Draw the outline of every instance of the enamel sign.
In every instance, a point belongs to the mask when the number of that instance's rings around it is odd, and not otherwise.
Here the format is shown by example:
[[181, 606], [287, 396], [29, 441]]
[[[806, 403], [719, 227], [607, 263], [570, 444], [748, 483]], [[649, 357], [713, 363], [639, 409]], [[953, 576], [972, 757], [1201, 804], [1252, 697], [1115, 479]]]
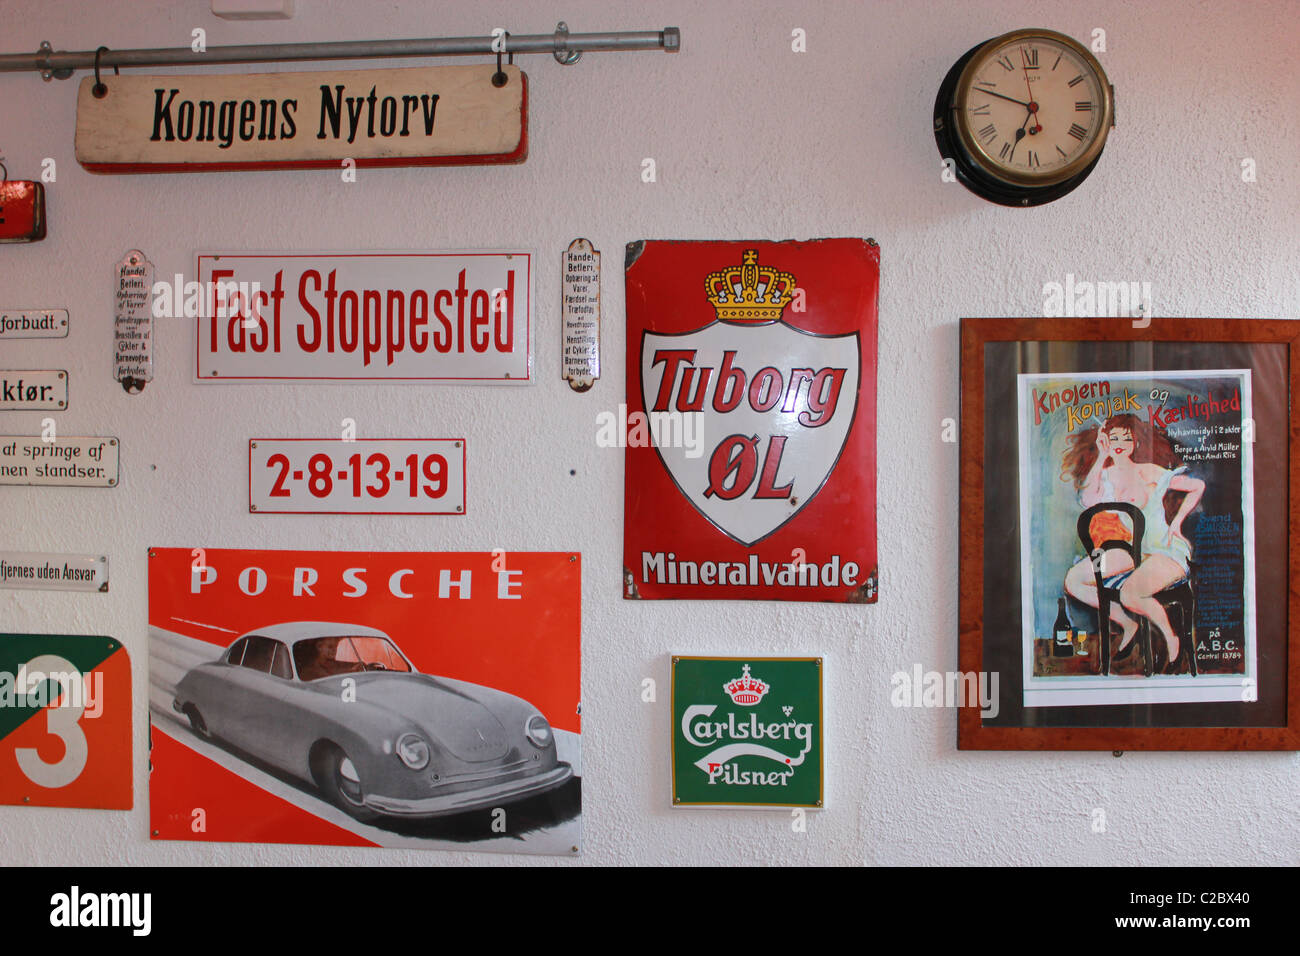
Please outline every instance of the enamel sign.
[[526, 384], [531, 380], [532, 253], [508, 252], [259, 254], [203, 254], [198, 257], [198, 282], [176, 281], [178, 300], [166, 305], [178, 314], [196, 317], [196, 377], [201, 382], [370, 381]]
[[132, 809], [131, 723], [132, 715], [130, 663], [125, 649], [116, 639], [80, 635], [0, 634], [0, 768], [0, 804], [111, 809]]
[[258, 514], [367, 514], [464, 515], [466, 443], [464, 439], [252, 439], [249, 444], [249, 511]]
[[119, 444], [117, 438], [98, 436], [60, 436], [48, 440], [39, 436], [0, 436], [0, 485], [76, 486], [81, 487], [114, 487], [118, 484]]
[[17, 589], [85, 591], [105, 593], [109, 591], [108, 558], [101, 555], [55, 554], [28, 552], [0, 551], [0, 588]]
[[674, 657], [672, 664], [672, 773], [674, 806], [804, 807], [821, 809], [824, 805], [823, 664], [822, 658], [726, 658]]
[[562, 376], [576, 393], [588, 391], [600, 376], [601, 276], [601, 255], [586, 238], [574, 239], [563, 255], [562, 269]]
[[64, 338], [68, 336], [69, 320], [69, 312], [65, 309], [0, 309], [0, 340], [23, 338]]
[[116, 289], [115, 294], [113, 378], [130, 394], [138, 394], [153, 377], [153, 324], [151, 301], [153, 286], [154, 266], [140, 250], [130, 250], [115, 266]]
[[482, 64], [376, 70], [242, 74], [125, 75], [106, 77], [107, 96], [93, 96], [94, 78], [86, 77], [79, 87], [75, 146], [78, 163], [95, 173], [199, 172], [262, 169], [319, 169], [521, 163], [527, 155], [527, 78], [517, 66], [502, 66], [508, 82], [494, 86], [495, 65]]
[[150, 719], [151, 723], [150, 829], [154, 839], [315, 844], [575, 855], [582, 844], [581, 629], [581, 555], [498, 550], [489, 553], [353, 552], [157, 548], [149, 552]]
[[60, 411], [66, 409], [68, 400], [68, 378], [66, 370], [0, 370], [0, 410], [37, 410]]
[[627, 402], [625, 490], [624, 596], [628, 598], [753, 599], [871, 603], [877, 599], [875, 492], [876, 340], [879, 249], [871, 239], [825, 239], [806, 242], [643, 242], [629, 246], [627, 268]]

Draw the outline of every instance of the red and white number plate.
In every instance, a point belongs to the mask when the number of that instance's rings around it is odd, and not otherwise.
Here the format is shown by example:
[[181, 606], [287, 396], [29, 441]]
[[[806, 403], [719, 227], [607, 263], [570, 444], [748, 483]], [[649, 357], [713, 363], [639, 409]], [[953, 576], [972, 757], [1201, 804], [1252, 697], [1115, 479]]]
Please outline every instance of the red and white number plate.
[[465, 510], [465, 478], [466, 442], [462, 439], [375, 439], [348, 441], [337, 439], [254, 439], [249, 443], [249, 511], [257, 514], [463, 514]]

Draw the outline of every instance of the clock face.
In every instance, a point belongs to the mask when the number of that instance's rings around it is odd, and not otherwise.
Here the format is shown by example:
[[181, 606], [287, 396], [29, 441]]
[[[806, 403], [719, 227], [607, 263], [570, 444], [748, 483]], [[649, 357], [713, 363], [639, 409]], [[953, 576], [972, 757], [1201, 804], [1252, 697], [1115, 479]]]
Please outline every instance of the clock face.
[[1042, 31], [1022, 31], [997, 39], [978, 51], [963, 70], [956, 91], [956, 124], [963, 143], [976, 163], [998, 178], [1018, 185], [1045, 185], [1060, 182], [1078, 173], [1100, 155], [1111, 120], [1111, 90], [1099, 65], [1087, 50], [1067, 37]]

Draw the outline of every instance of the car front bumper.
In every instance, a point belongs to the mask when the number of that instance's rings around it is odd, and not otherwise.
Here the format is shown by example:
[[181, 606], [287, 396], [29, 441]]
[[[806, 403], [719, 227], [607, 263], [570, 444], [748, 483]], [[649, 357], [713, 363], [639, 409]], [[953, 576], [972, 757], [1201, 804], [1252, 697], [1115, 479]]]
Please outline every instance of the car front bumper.
[[543, 775], [505, 781], [457, 793], [410, 799], [367, 794], [365, 805], [374, 811], [395, 816], [414, 817], [434, 817], [526, 798], [551, 790], [567, 782], [573, 775], [571, 765], [562, 763]]

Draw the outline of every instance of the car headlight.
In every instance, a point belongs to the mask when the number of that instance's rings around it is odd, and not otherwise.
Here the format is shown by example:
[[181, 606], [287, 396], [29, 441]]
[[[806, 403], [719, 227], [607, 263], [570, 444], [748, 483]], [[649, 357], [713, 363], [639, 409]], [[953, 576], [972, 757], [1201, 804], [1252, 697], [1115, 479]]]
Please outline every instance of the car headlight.
[[539, 748], [545, 748], [550, 744], [553, 738], [553, 733], [546, 720], [539, 713], [529, 718], [525, 726], [525, 732], [528, 739], [533, 745]]
[[403, 763], [412, 770], [423, 770], [430, 762], [430, 749], [428, 743], [415, 734], [409, 733], [399, 738], [396, 744], [396, 752]]

